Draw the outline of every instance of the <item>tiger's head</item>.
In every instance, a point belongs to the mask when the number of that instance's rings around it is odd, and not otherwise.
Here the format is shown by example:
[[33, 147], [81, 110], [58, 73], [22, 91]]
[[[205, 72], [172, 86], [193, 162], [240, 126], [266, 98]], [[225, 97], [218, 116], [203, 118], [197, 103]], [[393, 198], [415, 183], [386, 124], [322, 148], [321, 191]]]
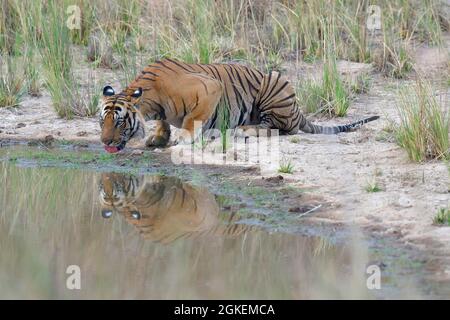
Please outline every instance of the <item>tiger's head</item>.
[[117, 95], [111, 86], [106, 86], [103, 90], [102, 106], [100, 115], [101, 141], [104, 145], [105, 150], [110, 153], [116, 153], [123, 149], [128, 141], [133, 138], [142, 138], [145, 136], [144, 121], [138, 109], [138, 104], [143, 92], [142, 88], [132, 89], [128, 88]]
[[[141, 187], [142, 179], [133, 175], [126, 175], [118, 173], [102, 173], [99, 185], [99, 190], [100, 202], [102, 206], [101, 211], [102, 218], [110, 218], [113, 214], [113, 210], [127, 206], [127, 204], [133, 200]], [[136, 211], [132, 216], [136, 219], [140, 218], [140, 213]]]

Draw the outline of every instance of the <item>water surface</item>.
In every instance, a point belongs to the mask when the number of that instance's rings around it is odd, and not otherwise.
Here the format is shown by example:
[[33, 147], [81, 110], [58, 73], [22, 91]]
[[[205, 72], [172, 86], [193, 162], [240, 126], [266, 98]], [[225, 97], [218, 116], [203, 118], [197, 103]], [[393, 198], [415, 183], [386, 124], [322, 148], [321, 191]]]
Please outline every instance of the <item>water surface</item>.
[[[282, 233], [272, 233], [253, 224], [244, 223], [238, 213], [224, 209], [223, 197], [212, 193], [207, 186], [199, 186], [175, 177], [87, 171], [64, 168], [19, 167], [7, 162], [0, 162], [0, 289], [0, 298], [23, 298], [68, 299], [72, 298], [219, 299], [285, 299], [330, 298], [415, 297], [422, 295], [410, 273], [402, 278], [401, 287], [384, 276], [386, 283], [392, 283], [385, 291], [368, 290], [366, 268], [373, 260], [366, 246], [356, 233], [347, 241], [338, 245], [326, 238]], [[68, 290], [66, 269], [71, 265], [79, 266], [81, 273], [81, 290]]]

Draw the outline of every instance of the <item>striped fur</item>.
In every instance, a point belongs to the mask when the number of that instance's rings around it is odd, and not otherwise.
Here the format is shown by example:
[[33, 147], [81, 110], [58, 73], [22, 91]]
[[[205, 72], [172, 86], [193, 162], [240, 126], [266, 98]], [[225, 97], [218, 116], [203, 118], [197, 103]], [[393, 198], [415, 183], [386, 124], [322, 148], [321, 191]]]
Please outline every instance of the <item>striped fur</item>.
[[255, 227], [236, 223], [236, 216], [230, 216], [225, 221], [220, 216], [220, 210], [214, 196], [208, 192], [206, 188], [194, 187], [176, 178], [170, 177], [154, 176], [139, 177], [116, 173], [104, 173], [101, 178], [100, 185], [100, 200], [102, 208], [102, 217], [109, 218], [115, 214], [121, 216], [129, 223], [135, 226], [144, 238], [163, 243], [170, 243], [178, 239], [202, 236], [221, 236], [234, 237], [253, 230]]
[[[298, 107], [293, 86], [276, 70], [266, 74], [252, 68], [237, 64], [189, 64], [170, 59], [166, 59], [147, 66], [135, 80], [122, 92], [106, 99], [110, 106], [109, 113], [114, 108], [118, 101], [122, 101], [120, 97], [128, 97], [141, 87], [144, 93], [138, 103], [128, 102], [129, 108], [135, 112], [137, 108], [145, 120], [158, 120], [156, 132], [147, 141], [148, 146], [154, 145], [161, 146], [168, 142], [170, 135], [170, 125], [188, 130], [193, 135], [194, 121], [202, 121], [204, 129], [220, 128], [220, 108], [228, 108], [229, 120], [227, 124], [228, 128], [254, 128], [279, 129], [281, 134], [296, 134], [299, 130], [309, 133], [333, 134], [350, 131], [370, 121], [376, 120], [379, 116], [373, 116], [351, 124], [330, 127], [326, 127], [314, 124], [307, 120]], [[127, 134], [132, 135], [134, 130], [130, 129]], [[102, 117], [108, 113], [102, 112]], [[120, 140], [114, 143], [121, 144]], [[138, 126], [139, 122], [133, 122]]]

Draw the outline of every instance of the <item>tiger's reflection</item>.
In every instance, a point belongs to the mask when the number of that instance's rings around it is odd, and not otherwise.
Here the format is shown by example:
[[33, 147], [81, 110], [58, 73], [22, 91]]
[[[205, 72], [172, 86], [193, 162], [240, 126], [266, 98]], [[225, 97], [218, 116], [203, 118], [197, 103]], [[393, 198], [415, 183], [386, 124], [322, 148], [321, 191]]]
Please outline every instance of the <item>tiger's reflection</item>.
[[101, 213], [104, 218], [109, 218], [115, 214], [123, 216], [127, 222], [137, 227], [144, 238], [163, 243], [169, 243], [180, 238], [209, 234], [220, 236], [235, 236], [254, 228], [247, 225], [233, 223], [235, 218], [231, 215], [226, 222], [221, 219], [219, 207], [214, 196], [206, 188], [194, 186], [184, 182], [177, 178], [164, 176], [138, 176], [116, 173], [103, 173], [100, 182], [100, 191]]

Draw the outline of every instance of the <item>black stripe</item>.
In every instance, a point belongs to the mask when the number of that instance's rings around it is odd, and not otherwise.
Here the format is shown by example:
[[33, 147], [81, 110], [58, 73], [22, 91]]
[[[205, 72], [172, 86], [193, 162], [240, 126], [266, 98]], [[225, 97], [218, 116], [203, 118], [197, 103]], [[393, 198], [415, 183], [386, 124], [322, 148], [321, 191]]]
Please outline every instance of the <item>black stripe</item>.
[[276, 97], [289, 83], [287, 80], [278, 90], [277, 88], [277, 91], [272, 94], [272, 97]]
[[285, 101], [289, 99], [291, 99], [295, 97], [295, 93], [292, 94], [280, 100], [276, 101], [276, 103], [280, 103]]
[[155, 76], [156, 77], [160, 76], [159, 75], [150, 71], [145, 70], [144, 69], [141, 73], [145, 75], [145, 74], [149, 74]]
[[171, 62], [184, 70], [188, 72], [192, 72], [194, 70], [190, 69], [190, 70], [186, 68], [186, 67], [182, 65], [178, 62], [169, 58], [167, 58], [165, 59]]
[[165, 64], [163, 63], [165, 62], [159, 61], [155, 62], [159, 64], [160, 64], [166, 68], [174, 72], [174, 73], [178, 73], [176, 71], [169, 67]]
[[[279, 72], [278, 75], [275, 81], [275, 83], [270, 90], [268, 94], [265, 93], [261, 99], [261, 100], [265, 100], [270, 99], [270, 98], [272, 95], [272, 93], [275, 88], [276, 87], [281, 76], [281, 75]], [[271, 72], [269, 76], [269, 86], [270, 84], [271, 76], [273, 72]]]
[[209, 75], [210, 73], [206, 70], [205, 69], [201, 64], [197, 64], [195, 65], [202, 69], [205, 73]]

